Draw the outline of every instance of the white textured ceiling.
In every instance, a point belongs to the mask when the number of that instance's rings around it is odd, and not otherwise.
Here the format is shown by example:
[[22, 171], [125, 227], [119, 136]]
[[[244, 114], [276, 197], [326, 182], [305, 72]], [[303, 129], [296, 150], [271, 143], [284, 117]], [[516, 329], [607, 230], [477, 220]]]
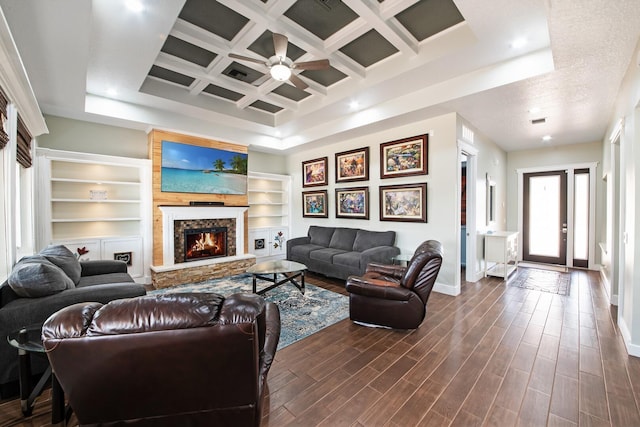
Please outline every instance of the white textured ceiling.
[[[313, 144], [365, 134], [373, 129], [455, 111], [507, 151], [540, 147], [542, 135], [553, 134], [552, 146], [602, 140], [620, 84], [640, 35], [640, 0], [452, 0], [465, 21], [420, 42], [408, 32], [395, 16], [415, 4], [440, 0], [342, 0], [359, 17], [323, 40], [284, 15], [297, 2], [293, 0], [219, 0], [222, 4], [250, 20], [230, 42], [178, 18], [185, 0], [142, 0], [146, 7], [141, 14], [129, 13], [122, 0], [55, 0], [0, 0], [0, 5], [10, 27], [42, 110], [48, 114], [142, 129], [157, 127], [250, 145], [268, 151], [299, 150]], [[234, 61], [226, 55], [231, 52], [258, 57], [247, 47], [266, 31], [286, 34], [290, 42], [308, 52], [298, 60], [327, 59], [346, 78], [325, 87], [302, 75], [310, 87], [302, 100], [295, 101], [271, 92], [279, 86], [271, 80], [258, 87], [220, 74]], [[365, 67], [340, 50], [372, 28], [399, 51]], [[169, 35], [205, 47], [218, 56], [207, 66], [198, 67], [160, 51]], [[196, 76], [191, 87], [169, 84], [148, 74], [154, 65]], [[241, 93], [241, 99], [235, 102], [201, 93], [209, 83]], [[278, 112], [266, 112], [251, 105], [257, 100], [278, 105]], [[511, 48], [510, 43], [519, 36], [529, 40], [523, 48]], [[546, 124], [532, 125], [529, 120], [546, 116]], [[532, 116], [528, 110], [536, 105], [542, 111]], [[358, 111], [349, 110], [352, 100], [360, 104]], [[116, 95], [106, 93], [110, 87], [118, 90]]]

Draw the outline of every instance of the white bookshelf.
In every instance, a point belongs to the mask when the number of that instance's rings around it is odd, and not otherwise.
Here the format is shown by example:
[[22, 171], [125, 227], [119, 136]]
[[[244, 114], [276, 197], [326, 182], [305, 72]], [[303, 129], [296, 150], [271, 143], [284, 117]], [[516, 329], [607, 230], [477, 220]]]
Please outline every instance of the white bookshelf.
[[249, 226], [249, 252], [253, 254], [258, 258], [258, 262], [276, 259], [284, 259], [286, 255], [286, 241], [290, 236], [291, 186], [291, 177], [286, 175], [252, 172], [248, 173], [248, 199], [250, 208], [248, 214]]
[[130, 253], [131, 257], [129, 272], [136, 281], [147, 282], [150, 278], [149, 268], [151, 257], [151, 162], [146, 159], [138, 159], [38, 148], [36, 152], [36, 188], [38, 215], [36, 243], [40, 249], [49, 244], [64, 244], [74, 253], [83, 247], [90, 251], [80, 259], [110, 259]]

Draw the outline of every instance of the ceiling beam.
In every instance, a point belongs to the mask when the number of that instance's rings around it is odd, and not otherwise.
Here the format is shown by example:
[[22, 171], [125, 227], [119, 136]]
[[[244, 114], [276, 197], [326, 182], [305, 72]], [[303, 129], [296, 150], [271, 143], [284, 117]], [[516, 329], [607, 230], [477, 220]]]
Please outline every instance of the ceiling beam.
[[342, 0], [348, 6], [370, 25], [370, 27], [374, 29], [395, 47], [404, 54], [415, 55], [418, 53], [418, 45], [410, 39], [406, 38], [403, 33], [398, 32], [387, 24], [386, 20], [381, 17], [378, 8], [372, 8], [370, 3], [366, 3], [359, 0]]

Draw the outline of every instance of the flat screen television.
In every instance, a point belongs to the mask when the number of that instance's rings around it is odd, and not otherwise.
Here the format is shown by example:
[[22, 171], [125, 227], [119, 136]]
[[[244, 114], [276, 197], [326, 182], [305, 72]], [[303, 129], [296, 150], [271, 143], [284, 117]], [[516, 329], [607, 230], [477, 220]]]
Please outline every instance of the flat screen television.
[[247, 193], [247, 169], [248, 157], [247, 153], [241, 153], [220, 149], [180, 143], [163, 140], [161, 150], [161, 192], [243, 195]]

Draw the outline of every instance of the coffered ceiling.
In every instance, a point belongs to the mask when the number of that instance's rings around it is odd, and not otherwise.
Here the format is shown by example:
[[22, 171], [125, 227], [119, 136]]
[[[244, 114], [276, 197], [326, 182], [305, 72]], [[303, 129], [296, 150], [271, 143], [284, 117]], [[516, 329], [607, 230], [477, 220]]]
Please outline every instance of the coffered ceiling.
[[[50, 3], [37, 0], [0, 0], [0, 5], [13, 34], [41, 108], [47, 114], [143, 129], [158, 127], [251, 145], [255, 148], [270, 151], [302, 150], [311, 145], [338, 141], [380, 129], [455, 111], [507, 151], [541, 146], [542, 135], [553, 134], [552, 144], [558, 145], [601, 140], [611, 115], [616, 94], [640, 34], [640, 3], [636, 0], [484, 0], [163, 0], [138, 0], [141, 10], [132, 12], [126, 0], [58, 0]], [[269, 71], [261, 62], [274, 56], [273, 32], [288, 37], [287, 56], [295, 62], [329, 59], [330, 69], [293, 71], [309, 87], [303, 90], [289, 83], [261, 77]], [[230, 52], [260, 61], [244, 61], [229, 57]], [[545, 118], [544, 123], [533, 125], [531, 120]]]

